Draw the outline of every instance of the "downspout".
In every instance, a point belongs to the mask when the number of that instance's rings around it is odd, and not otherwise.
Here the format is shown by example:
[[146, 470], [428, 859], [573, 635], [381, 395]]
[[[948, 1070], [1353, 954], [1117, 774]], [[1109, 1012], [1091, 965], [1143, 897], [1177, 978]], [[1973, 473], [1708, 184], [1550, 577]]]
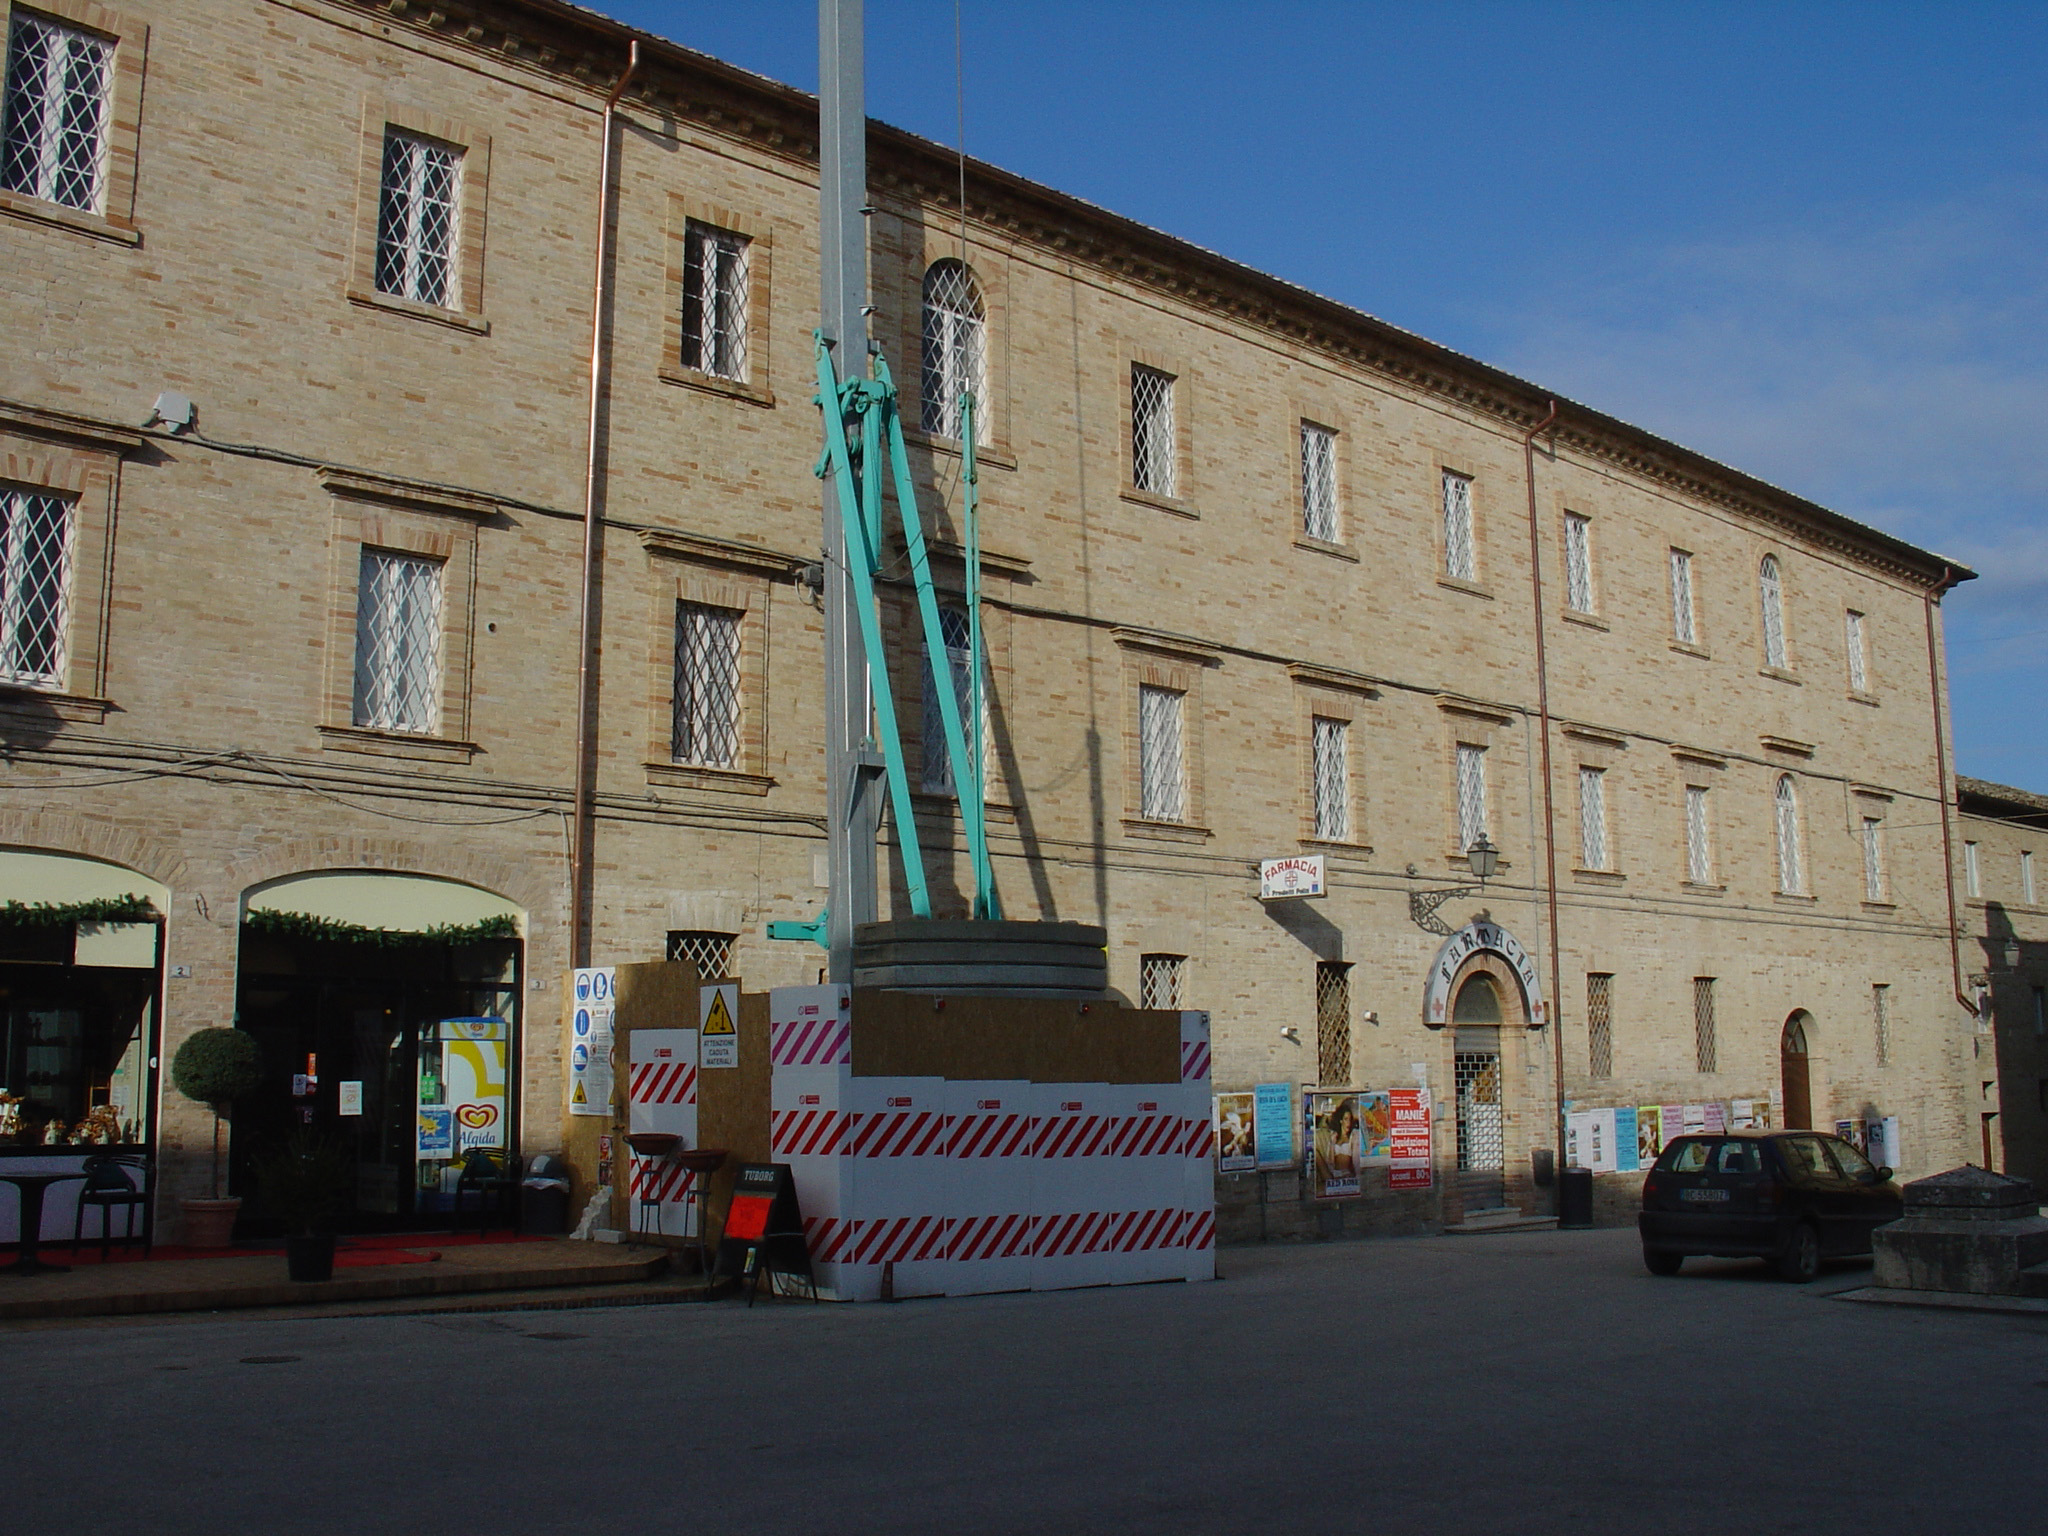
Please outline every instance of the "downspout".
[[1924, 603], [1937, 767], [1937, 776], [1944, 857], [1944, 888], [1946, 894], [1954, 996], [1973, 1019], [1979, 1016], [1978, 1004], [1965, 993], [1960, 955], [1960, 931], [1955, 891], [1951, 799], [1947, 769], [1942, 680], [1935, 630], [1935, 609], [1938, 599], [1956, 584], [1953, 568], [1944, 565], [1941, 580], [1924, 594]]
[[1538, 685], [1540, 748], [1543, 795], [1550, 986], [1548, 1013], [1553, 1042], [1555, 1111], [1555, 1166], [1560, 1185], [1565, 1142], [1564, 1056], [1560, 1010], [1561, 990], [1561, 956], [1555, 845], [1555, 818], [1546, 642], [1545, 603], [1542, 575], [1541, 538], [1533, 447], [1534, 439], [1555, 424], [1559, 411], [1553, 399], [1546, 415], [1523, 436], [1530, 533], [1532, 593], [1535, 613], [1535, 655]]
[[609, 215], [614, 169], [613, 132], [616, 107], [639, 65], [639, 42], [630, 43], [629, 62], [605, 100], [601, 125], [602, 156], [595, 242], [596, 247], [589, 368], [590, 377], [577, 676], [573, 825], [570, 854], [570, 952], [572, 967], [589, 964], [590, 939], [585, 914], [594, 772], [590, 710], [592, 678], [594, 592], [598, 530], [599, 418], [602, 398], [604, 321], [608, 294]]

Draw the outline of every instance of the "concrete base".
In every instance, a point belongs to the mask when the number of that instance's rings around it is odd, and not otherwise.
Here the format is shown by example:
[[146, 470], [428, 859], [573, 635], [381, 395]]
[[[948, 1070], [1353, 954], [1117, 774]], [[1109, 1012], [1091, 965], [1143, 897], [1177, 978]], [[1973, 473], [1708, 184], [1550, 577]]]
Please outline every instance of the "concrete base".
[[2048, 1220], [2040, 1216], [2036, 1192], [2027, 1182], [1968, 1166], [1906, 1185], [1904, 1216], [1873, 1234], [1874, 1277], [1879, 1287], [1896, 1291], [1977, 1295], [2048, 1295], [2048, 1229]]

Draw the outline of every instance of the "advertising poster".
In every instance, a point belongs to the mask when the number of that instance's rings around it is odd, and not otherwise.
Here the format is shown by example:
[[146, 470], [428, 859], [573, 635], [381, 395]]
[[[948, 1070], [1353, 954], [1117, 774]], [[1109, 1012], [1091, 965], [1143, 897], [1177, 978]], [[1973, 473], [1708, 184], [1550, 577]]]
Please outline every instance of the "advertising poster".
[[1589, 1142], [1585, 1150], [1586, 1161], [1583, 1165], [1596, 1174], [1617, 1172], [1617, 1119], [1615, 1111], [1611, 1108], [1591, 1111], [1588, 1115]]
[[1431, 1107], [1426, 1088], [1392, 1089], [1388, 1094], [1392, 1119], [1391, 1162], [1388, 1183], [1389, 1189], [1428, 1189], [1433, 1182]]
[[1730, 1128], [1736, 1130], [1745, 1130], [1753, 1128], [1755, 1124], [1754, 1111], [1754, 1101], [1747, 1099], [1735, 1099], [1730, 1102]]
[[1262, 1169], [1290, 1168], [1294, 1163], [1294, 1149], [1291, 1090], [1287, 1083], [1268, 1083], [1255, 1086], [1255, 1143], [1257, 1166]]
[[1625, 1172], [1637, 1171], [1644, 1166], [1639, 1153], [1638, 1112], [1635, 1106], [1621, 1106], [1614, 1110], [1615, 1126], [1616, 1171]]
[[1564, 1167], [1569, 1168], [1585, 1167], [1585, 1149], [1588, 1139], [1587, 1114], [1582, 1112], [1567, 1113], [1565, 1124], [1565, 1144]]
[[417, 1157], [421, 1160], [447, 1159], [453, 1156], [453, 1110], [447, 1107], [420, 1106], [418, 1110], [417, 1137]]
[[1705, 1131], [1709, 1134], [1719, 1134], [1727, 1128], [1725, 1106], [1718, 1100], [1705, 1105]]
[[1251, 1091], [1215, 1094], [1215, 1127], [1220, 1171], [1241, 1172], [1254, 1170], [1258, 1164], [1255, 1135], [1255, 1096]]
[[1642, 1105], [1637, 1108], [1637, 1141], [1639, 1166], [1647, 1170], [1661, 1153], [1663, 1145], [1663, 1107], [1656, 1105]]
[[1861, 1151], [1866, 1149], [1867, 1143], [1864, 1120], [1840, 1120], [1835, 1123], [1835, 1134]]
[[1686, 1133], [1685, 1118], [1686, 1105], [1663, 1105], [1661, 1111], [1660, 1147], [1667, 1146]]
[[1390, 1093], [1385, 1090], [1366, 1090], [1357, 1095], [1362, 1122], [1364, 1161], [1369, 1165], [1385, 1165], [1391, 1162], [1393, 1125]]
[[1886, 1116], [1867, 1123], [1869, 1142], [1866, 1153], [1878, 1165], [1897, 1169], [1901, 1160], [1899, 1145], [1899, 1124], [1896, 1116]]
[[1681, 1122], [1682, 1134], [1697, 1135], [1706, 1132], [1708, 1128], [1708, 1116], [1707, 1107], [1702, 1104], [1688, 1104], [1681, 1107], [1682, 1117]]
[[1313, 1199], [1352, 1198], [1362, 1195], [1363, 1140], [1358, 1095], [1351, 1093], [1314, 1093], [1304, 1095], [1309, 1149], [1308, 1165]]

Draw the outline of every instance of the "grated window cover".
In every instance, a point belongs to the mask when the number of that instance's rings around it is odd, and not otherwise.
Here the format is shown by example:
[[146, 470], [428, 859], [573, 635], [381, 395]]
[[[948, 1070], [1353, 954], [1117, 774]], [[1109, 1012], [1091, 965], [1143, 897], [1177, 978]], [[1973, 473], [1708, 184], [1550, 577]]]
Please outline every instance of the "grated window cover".
[[1670, 568], [1674, 639], [1684, 644], [1697, 644], [1692, 578], [1692, 557], [1690, 553], [1673, 548], [1670, 552]]
[[1780, 778], [1775, 789], [1775, 817], [1777, 844], [1779, 891], [1785, 894], [1803, 894], [1797, 791], [1792, 779], [1787, 775]]
[[458, 218], [458, 191], [462, 150], [387, 128], [382, 166], [375, 274], [377, 291], [440, 307], [454, 307], [457, 298], [454, 259]]
[[1300, 429], [1300, 441], [1304, 532], [1308, 537], [1335, 543], [1339, 538], [1335, 457], [1335, 433], [1330, 429], [1304, 422]]
[[1468, 850], [1486, 833], [1488, 825], [1485, 778], [1486, 747], [1460, 742], [1456, 755], [1459, 842], [1461, 851]]
[[1185, 1007], [1185, 983], [1188, 957], [1174, 954], [1155, 953], [1142, 955], [1140, 963], [1140, 1008], [1177, 1010]]
[[1187, 819], [1187, 801], [1183, 730], [1183, 693], [1142, 684], [1139, 694], [1139, 710], [1141, 815], [1150, 821], [1179, 822]]
[[701, 979], [709, 980], [729, 978], [732, 951], [737, 935], [725, 932], [701, 930], [672, 930], [667, 933], [666, 958], [670, 961], [688, 961], [695, 966]]
[[1687, 878], [1689, 882], [1703, 885], [1712, 883], [1713, 875], [1708, 818], [1708, 789], [1703, 786], [1687, 786], [1685, 791], [1686, 844], [1687, 852]]
[[1318, 1080], [1323, 1086], [1340, 1087], [1350, 1086], [1352, 1069], [1351, 1050], [1351, 991], [1349, 962], [1317, 962], [1315, 976]]
[[1352, 836], [1348, 758], [1348, 722], [1316, 716], [1312, 723], [1312, 761], [1314, 829], [1316, 838], [1344, 842]]
[[743, 236], [692, 221], [686, 223], [685, 238], [681, 357], [684, 366], [730, 380], [744, 382], [748, 376], [750, 278], [749, 241]]
[[1138, 489], [1169, 497], [1177, 496], [1175, 401], [1175, 379], [1170, 375], [1135, 364], [1131, 369], [1132, 481]]
[[678, 763], [724, 768], [737, 767], [740, 741], [740, 612], [679, 601], [676, 616], [672, 732], [672, 759]]
[[1568, 513], [1565, 518], [1566, 594], [1568, 608], [1575, 612], [1590, 614], [1593, 610], [1593, 594], [1590, 543], [1590, 520], [1582, 514]]
[[1598, 768], [1580, 767], [1581, 867], [1588, 870], [1605, 870], [1609, 868], [1609, 858], [1605, 806], [1604, 784], [1605, 772]]
[[62, 688], [67, 677], [71, 555], [74, 523], [73, 504], [66, 497], [12, 489], [0, 494], [0, 681], [38, 688]]
[[1711, 1073], [1717, 1071], [1717, 1040], [1714, 990], [1715, 977], [1695, 977], [1693, 982], [1696, 1044], [1696, 1067], [1700, 1073]]
[[442, 664], [442, 565], [437, 560], [367, 549], [361, 555], [353, 720], [358, 727], [430, 735], [440, 728]]
[[[1876, 1059], [1879, 1066], [1889, 1065], [1891, 1051], [1891, 1036], [1889, 1002], [1890, 987], [1886, 984], [1874, 984], [1872, 990]], [[2037, 1016], [2039, 1012], [2041, 989], [2035, 988]]]
[[4, 151], [0, 151], [0, 184], [10, 191], [91, 213], [101, 212], [108, 152], [109, 103], [114, 44], [106, 39], [16, 9], [11, 17], [5, 78]]
[[[948, 259], [935, 262], [925, 275], [923, 294], [922, 424], [927, 433], [957, 439], [963, 434], [959, 397], [964, 393], [973, 396], [978, 417], [988, 399], [986, 365], [986, 314], [981, 292], [969, 269], [960, 261]], [[986, 432], [978, 430], [977, 436], [986, 441]]]
[[1462, 1171], [1495, 1171], [1503, 1168], [1504, 1135], [1499, 1052], [1454, 1051], [1454, 1079], [1456, 1095], [1457, 1166]]
[[[939, 697], [928, 654], [921, 659], [923, 744], [921, 786], [926, 793], [950, 795], [955, 793], [951, 760], [947, 750]], [[963, 730], [971, 733], [971, 689], [970, 622], [965, 610], [943, 606], [939, 609], [940, 627]], [[982, 779], [986, 785], [990, 753], [987, 722], [984, 714], [980, 741]], [[985, 675], [982, 690], [985, 711], [990, 692]]]
[[1477, 576], [1473, 534], [1471, 494], [1472, 483], [1469, 477], [1447, 471], [1443, 474], [1442, 487], [1444, 553], [1446, 574], [1455, 579], [1472, 580]]
[[1759, 588], [1765, 661], [1766, 666], [1783, 669], [1786, 665], [1786, 649], [1784, 627], [1782, 578], [1780, 566], [1775, 556], [1765, 556], [1759, 568]]
[[1613, 1073], [1612, 1044], [1612, 973], [1588, 973], [1586, 978], [1588, 1027], [1589, 1075], [1595, 1078], [1610, 1078]]

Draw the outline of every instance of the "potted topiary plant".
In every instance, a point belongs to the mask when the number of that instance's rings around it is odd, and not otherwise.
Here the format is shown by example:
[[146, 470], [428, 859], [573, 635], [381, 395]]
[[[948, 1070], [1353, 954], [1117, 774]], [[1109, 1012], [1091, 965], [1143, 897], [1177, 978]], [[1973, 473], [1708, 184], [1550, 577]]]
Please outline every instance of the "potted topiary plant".
[[208, 1106], [214, 1113], [211, 1198], [180, 1200], [186, 1242], [193, 1247], [227, 1247], [241, 1203], [239, 1197], [223, 1197], [221, 1178], [221, 1121], [231, 1102], [255, 1090], [261, 1080], [257, 1044], [252, 1036], [231, 1027], [214, 1027], [198, 1031], [183, 1042], [171, 1060], [171, 1081], [186, 1097]]
[[263, 1212], [284, 1219], [289, 1277], [295, 1281], [324, 1281], [332, 1278], [335, 1244], [334, 1221], [348, 1207], [355, 1167], [348, 1148], [336, 1139], [300, 1128], [255, 1162], [256, 1194]]

